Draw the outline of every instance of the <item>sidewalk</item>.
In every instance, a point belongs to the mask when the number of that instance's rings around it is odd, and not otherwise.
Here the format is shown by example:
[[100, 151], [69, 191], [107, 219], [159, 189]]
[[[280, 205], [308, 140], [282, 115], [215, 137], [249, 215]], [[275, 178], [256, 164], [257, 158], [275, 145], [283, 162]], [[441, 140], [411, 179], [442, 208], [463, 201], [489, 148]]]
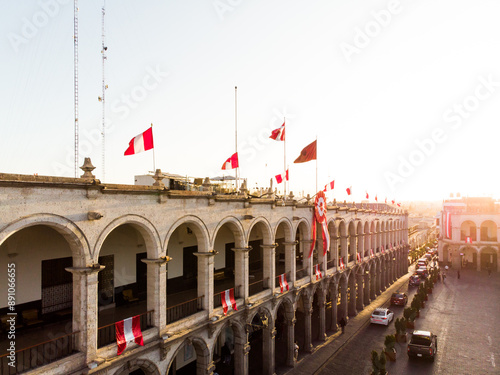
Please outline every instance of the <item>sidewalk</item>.
[[348, 324], [345, 328], [345, 332], [343, 335], [340, 330], [334, 334], [328, 337], [326, 341], [318, 345], [313, 349], [313, 353], [305, 355], [298, 361], [296, 367], [285, 372], [280, 372], [280, 374], [295, 375], [310, 375], [315, 373], [338, 351], [367, 324], [374, 309], [388, 304], [392, 293], [400, 289], [408, 280], [413, 273], [414, 266], [410, 266], [408, 273], [400, 278], [368, 305], [357, 315], [353, 318], [349, 319]]

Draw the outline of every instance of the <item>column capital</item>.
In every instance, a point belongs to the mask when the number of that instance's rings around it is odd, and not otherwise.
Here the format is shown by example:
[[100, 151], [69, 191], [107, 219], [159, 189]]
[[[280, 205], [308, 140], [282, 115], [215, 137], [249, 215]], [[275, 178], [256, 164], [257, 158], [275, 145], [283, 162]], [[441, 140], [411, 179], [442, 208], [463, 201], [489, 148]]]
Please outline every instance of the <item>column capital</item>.
[[146, 264], [155, 264], [159, 266], [165, 265], [166, 264], [173, 259], [174, 258], [172, 258], [168, 256], [164, 256], [157, 259], [141, 259], [142, 262]]
[[239, 252], [246, 253], [252, 250], [253, 248], [250, 246], [246, 246], [248, 247], [238, 248], [231, 248], [232, 251], [236, 253]]
[[272, 243], [274, 244], [263, 244], [259, 246], [262, 248], [270, 248], [274, 249], [274, 248], [278, 247], [278, 244], [276, 243]]
[[104, 269], [106, 267], [105, 266], [97, 264], [94, 265], [90, 267], [69, 267], [65, 268], [65, 270], [73, 274], [77, 274], [81, 275], [97, 273]]
[[288, 242], [283, 242], [283, 245], [294, 246], [292, 245], [297, 245], [299, 242], [297, 239], [296, 241]]
[[192, 254], [198, 257], [213, 257], [218, 254], [218, 252], [214, 250], [211, 250], [207, 252], [195, 252]]

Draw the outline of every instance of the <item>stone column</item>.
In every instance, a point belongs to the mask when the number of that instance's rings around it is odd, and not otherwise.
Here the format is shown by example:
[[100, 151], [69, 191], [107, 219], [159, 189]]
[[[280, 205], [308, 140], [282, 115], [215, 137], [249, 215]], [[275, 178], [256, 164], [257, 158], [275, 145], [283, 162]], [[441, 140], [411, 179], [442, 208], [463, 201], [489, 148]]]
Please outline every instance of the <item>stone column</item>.
[[203, 296], [203, 300], [202, 304], [204, 310], [208, 311], [209, 315], [212, 314], [214, 306], [214, 258], [216, 254], [217, 254], [215, 250], [213, 250], [206, 252], [197, 252], [193, 253], [198, 259], [197, 291], [199, 297]]
[[370, 282], [370, 274], [366, 274], [363, 276], [364, 280], [364, 305], [368, 305], [370, 302], [370, 291], [371, 287]]
[[234, 361], [234, 368], [235, 374], [239, 374], [248, 375], [248, 355], [250, 348], [248, 342], [247, 334], [243, 335], [235, 335]]
[[296, 279], [296, 250], [297, 240], [292, 242], [284, 242], [285, 250], [285, 271], [288, 277], [290, 289], [294, 287]]
[[330, 329], [334, 332], [337, 332], [338, 328], [337, 322], [338, 320], [337, 302], [338, 300], [338, 284], [334, 284], [333, 288], [332, 299], [332, 304], [331, 315], [332, 313], [331, 320], [331, 325]]
[[166, 301], [166, 264], [172, 259], [169, 257], [163, 257], [165, 258], [153, 259], [142, 259], [141, 261], [147, 265], [147, 311], [153, 310], [152, 324], [159, 329], [160, 333], [167, 323], [166, 314], [167, 299]]
[[376, 299], [376, 292], [377, 284], [376, 280], [377, 276], [377, 272], [376, 270], [372, 270], [371, 276], [370, 287], [370, 298], [372, 301]]
[[321, 342], [326, 340], [326, 320], [325, 297], [324, 295], [320, 297], [322, 298], [318, 298], [319, 316], [319, 329], [318, 338]]
[[480, 227], [476, 227], [476, 242], [478, 242], [482, 241], [481, 236], [481, 227], [479, 226]]
[[275, 248], [279, 245], [275, 244], [264, 244], [260, 246], [263, 250], [263, 283], [264, 289], [268, 288], [274, 291], [276, 281], [275, 278]]
[[357, 251], [360, 255], [362, 262], [364, 259], [364, 234], [358, 234], [357, 237]]
[[69, 267], [64, 269], [73, 274], [73, 315], [72, 326], [73, 332], [80, 332], [77, 341], [77, 350], [85, 354], [87, 364], [93, 361], [97, 358], [97, 342], [98, 320], [98, 272], [106, 268], [97, 264], [92, 267]]
[[304, 273], [303, 277], [309, 276], [311, 281], [312, 269], [313, 269], [312, 264], [312, 256], [309, 258], [310, 247], [312, 243], [312, 240], [302, 240], [300, 241], [303, 254], [303, 265]]
[[312, 301], [309, 300], [304, 307], [304, 324], [305, 328], [304, 337], [304, 351], [309, 353], [312, 352], [312, 329], [311, 320], [313, 309], [311, 305], [312, 305]]
[[356, 304], [356, 308], [358, 312], [363, 310], [364, 308], [364, 284], [363, 286], [364, 279], [364, 275], [362, 274], [356, 274], [356, 280], [358, 285], [357, 289]]
[[347, 288], [347, 283], [343, 283], [342, 285], [341, 283], [341, 302], [340, 307], [341, 305], [341, 313], [340, 311], [341, 317], [347, 318], [348, 316], [348, 307]]
[[294, 335], [295, 331], [294, 328], [296, 321], [295, 316], [294, 318], [286, 320], [287, 328], [288, 329], [287, 336], [287, 356], [286, 365], [290, 367], [294, 367], [296, 362], [295, 361], [294, 352], [295, 340]]
[[249, 251], [253, 248], [249, 246], [242, 248], [234, 248], [230, 249], [235, 253], [235, 293], [238, 298], [243, 298], [246, 304], [248, 303], [249, 289], [248, 275], [249, 271]]
[[263, 359], [262, 357], [263, 363], [263, 374], [268, 375], [273, 375], [275, 367], [275, 341], [276, 329], [269, 326], [263, 330]]
[[348, 315], [351, 316], [357, 316], [356, 305], [357, 298], [356, 293], [356, 284], [354, 280], [355, 275], [351, 275], [353, 281], [351, 281], [351, 285], [349, 285], [350, 293], [349, 298]]

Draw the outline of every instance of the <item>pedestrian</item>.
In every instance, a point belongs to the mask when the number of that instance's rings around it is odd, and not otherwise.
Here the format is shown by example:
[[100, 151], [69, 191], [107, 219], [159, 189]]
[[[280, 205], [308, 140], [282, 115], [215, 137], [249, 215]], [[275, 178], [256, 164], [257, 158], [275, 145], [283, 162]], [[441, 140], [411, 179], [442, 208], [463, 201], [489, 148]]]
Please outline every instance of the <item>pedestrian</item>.
[[299, 346], [297, 342], [298, 341], [295, 341], [294, 348], [294, 357], [295, 361], [297, 361], [299, 353]]
[[345, 327], [347, 323], [344, 317], [342, 317], [339, 323], [341, 327], [342, 331], [342, 333], [343, 335], [345, 331]]
[[457, 270], [457, 279], [460, 279], [460, 270]]

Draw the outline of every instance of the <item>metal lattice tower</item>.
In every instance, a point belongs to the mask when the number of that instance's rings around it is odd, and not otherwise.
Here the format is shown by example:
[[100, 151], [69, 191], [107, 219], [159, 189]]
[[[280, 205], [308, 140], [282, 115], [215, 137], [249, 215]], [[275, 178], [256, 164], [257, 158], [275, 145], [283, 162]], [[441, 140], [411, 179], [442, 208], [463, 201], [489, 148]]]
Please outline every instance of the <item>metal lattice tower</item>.
[[78, 90], [78, 10], [78, 0], [74, 0], [74, 117], [74, 158], [75, 178], [79, 177], [78, 176], [79, 152], [79, 128], [78, 99], [79, 95]]
[[105, 62], [107, 58], [106, 55], [107, 48], [105, 45], [105, 0], [104, 0], [102, 10], [102, 47], [101, 51], [102, 57], [102, 96], [100, 99], [102, 103], [102, 134], [101, 132], [102, 138], [102, 180], [105, 181], [105, 125], [106, 127], [105, 120], [105, 92], [107, 88], [105, 77]]

